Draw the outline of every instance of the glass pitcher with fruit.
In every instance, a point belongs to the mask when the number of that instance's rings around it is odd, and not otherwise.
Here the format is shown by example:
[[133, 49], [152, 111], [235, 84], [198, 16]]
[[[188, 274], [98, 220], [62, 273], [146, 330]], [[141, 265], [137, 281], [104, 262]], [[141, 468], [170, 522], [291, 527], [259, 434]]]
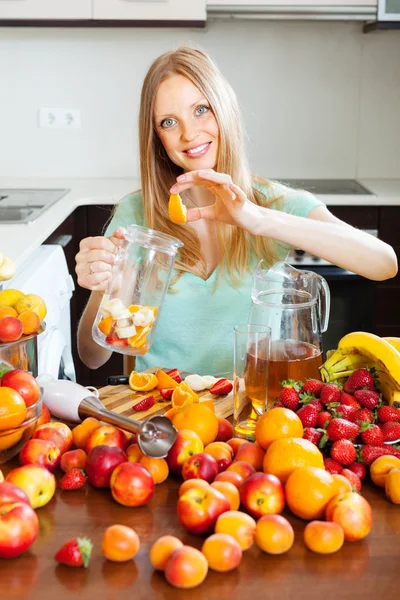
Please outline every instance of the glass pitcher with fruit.
[[127, 229], [126, 237], [118, 250], [108, 286], [100, 304], [92, 329], [93, 339], [102, 346], [110, 350], [135, 356], [147, 353], [152, 344], [164, 297], [169, 285], [176, 253], [183, 244], [178, 239], [160, 232], [131, 224]]
[[280, 382], [289, 379], [305, 381], [308, 377], [320, 379], [319, 369], [323, 361], [322, 333], [328, 328], [330, 305], [330, 293], [328, 284], [321, 276], [311, 271], [299, 270], [284, 262], [279, 262], [267, 269], [261, 259], [254, 272], [252, 286], [252, 301], [249, 320], [250, 324], [267, 325], [271, 330], [271, 342], [269, 366], [268, 405], [270, 406], [281, 390]]

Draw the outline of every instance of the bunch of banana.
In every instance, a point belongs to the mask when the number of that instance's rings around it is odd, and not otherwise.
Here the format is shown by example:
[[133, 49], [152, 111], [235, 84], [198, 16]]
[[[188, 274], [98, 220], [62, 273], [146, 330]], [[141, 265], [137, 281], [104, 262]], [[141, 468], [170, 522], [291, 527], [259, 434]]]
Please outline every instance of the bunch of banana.
[[10, 280], [16, 273], [16, 269], [14, 261], [8, 257], [4, 256], [0, 251], [0, 281]]
[[337, 350], [331, 353], [321, 368], [321, 379], [326, 382], [332, 382], [347, 378], [356, 370], [360, 368], [374, 369], [374, 374], [378, 381], [378, 386], [389, 404], [400, 408], [400, 338], [383, 338], [367, 332], [354, 332], [344, 336], [339, 342]]

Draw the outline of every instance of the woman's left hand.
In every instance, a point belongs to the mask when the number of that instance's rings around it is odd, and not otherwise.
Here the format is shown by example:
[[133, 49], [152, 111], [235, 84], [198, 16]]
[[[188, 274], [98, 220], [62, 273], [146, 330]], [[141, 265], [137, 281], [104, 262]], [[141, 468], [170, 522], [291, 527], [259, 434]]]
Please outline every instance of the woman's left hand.
[[232, 225], [239, 226], [246, 230], [251, 231], [255, 225], [256, 220], [259, 212], [259, 207], [248, 200], [243, 190], [233, 183], [230, 176], [222, 173], [218, 173], [211, 169], [204, 170], [192, 171], [181, 175], [177, 178], [177, 182], [170, 190], [171, 193], [179, 193], [196, 186], [204, 187], [211, 191], [215, 198], [215, 203], [209, 206], [187, 209], [187, 221], [189, 222], [201, 219], [215, 220]]

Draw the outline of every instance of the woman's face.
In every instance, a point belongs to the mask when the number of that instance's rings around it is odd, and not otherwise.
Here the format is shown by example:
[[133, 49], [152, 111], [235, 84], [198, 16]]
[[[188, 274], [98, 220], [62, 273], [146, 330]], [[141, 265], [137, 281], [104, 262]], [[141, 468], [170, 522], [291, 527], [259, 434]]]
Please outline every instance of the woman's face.
[[219, 128], [217, 122], [208, 102], [199, 89], [188, 79], [181, 75], [175, 74], [163, 81], [160, 85], [157, 92], [154, 109], [154, 120], [156, 132], [172, 162], [182, 168], [184, 172], [201, 169], [212, 169], [216, 166], [218, 153]]

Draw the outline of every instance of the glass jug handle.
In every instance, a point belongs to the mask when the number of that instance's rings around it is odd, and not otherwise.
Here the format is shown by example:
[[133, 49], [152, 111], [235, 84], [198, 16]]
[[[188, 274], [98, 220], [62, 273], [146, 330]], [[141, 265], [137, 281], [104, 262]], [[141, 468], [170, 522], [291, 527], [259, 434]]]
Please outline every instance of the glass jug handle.
[[329, 323], [330, 309], [330, 290], [327, 282], [324, 278], [319, 275], [317, 275], [319, 282], [319, 289], [318, 308], [321, 326], [321, 331], [322, 333], [326, 332]]

